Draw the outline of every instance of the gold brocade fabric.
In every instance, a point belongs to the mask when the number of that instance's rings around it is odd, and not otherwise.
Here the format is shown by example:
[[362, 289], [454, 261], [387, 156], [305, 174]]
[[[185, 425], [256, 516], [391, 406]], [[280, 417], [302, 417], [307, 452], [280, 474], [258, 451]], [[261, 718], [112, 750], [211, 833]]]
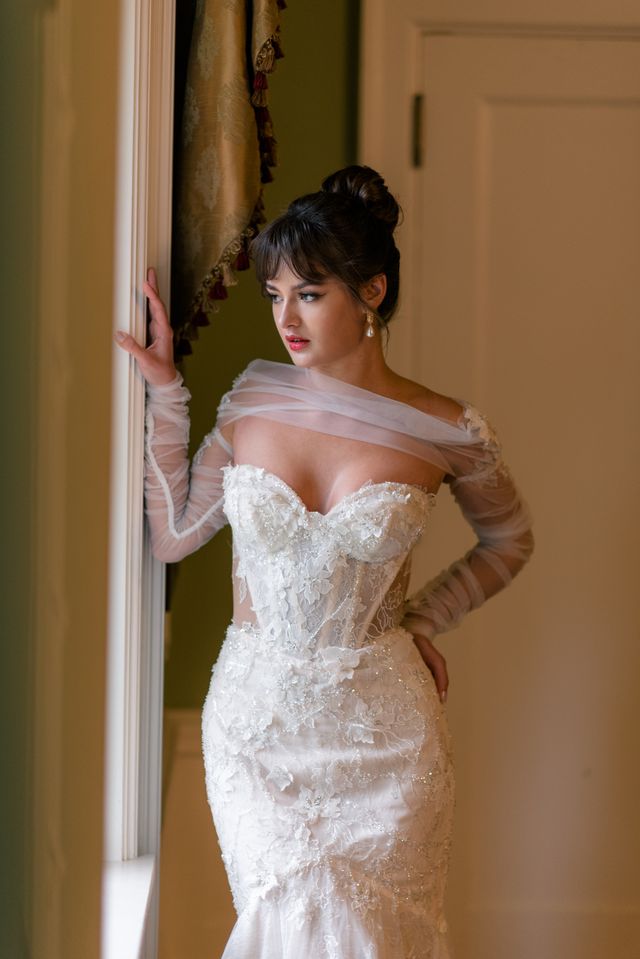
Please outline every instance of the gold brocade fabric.
[[266, 101], [267, 79], [281, 53], [279, 42], [279, 16], [284, 4], [281, 0], [197, 0], [187, 71], [180, 146], [177, 157], [177, 196], [174, 241], [174, 324], [177, 356], [192, 352], [190, 342], [198, 337], [198, 327], [208, 325], [210, 316], [227, 295], [227, 287], [236, 283], [234, 271], [248, 268], [248, 244], [263, 221], [262, 184], [272, 179], [269, 168], [275, 165], [275, 146]]

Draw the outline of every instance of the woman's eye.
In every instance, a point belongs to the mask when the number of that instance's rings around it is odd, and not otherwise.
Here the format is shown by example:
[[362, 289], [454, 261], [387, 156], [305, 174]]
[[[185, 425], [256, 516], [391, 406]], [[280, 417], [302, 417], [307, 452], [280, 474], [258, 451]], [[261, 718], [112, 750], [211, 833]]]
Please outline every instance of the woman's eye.
[[[300, 292], [299, 295], [300, 301], [304, 303], [310, 303], [320, 298], [321, 294], [313, 292]], [[265, 295], [271, 302], [273, 304], [281, 303], [284, 299], [280, 294], [266, 290]]]

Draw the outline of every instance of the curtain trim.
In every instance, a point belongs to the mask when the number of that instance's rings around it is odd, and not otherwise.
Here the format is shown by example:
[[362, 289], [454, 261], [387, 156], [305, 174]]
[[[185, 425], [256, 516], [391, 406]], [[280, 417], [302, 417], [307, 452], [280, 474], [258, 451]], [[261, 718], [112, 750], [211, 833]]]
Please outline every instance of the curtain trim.
[[[219, 311], [220, 303], [228, 298], [228, 288], [237, 285], [236, 272], [247, 270], [250, 266], [249, 247], [252, 240], [266, 221], [262, 187], [247, 226], [226, 246], [217, 262], [208, 272], [201, 283], [186, 317], [174, 326], [176, 362], [193, 352], [191, 342], [198, 339], [200, 327], [210, 326], [211, 316]], [[278, 26], [274, 33], [262, 44], [255, 57], [251, 101], [255, 113], [260, 161], [260, 184], [273, 182], [271, 170], [277, 165], [277, 142], [274, 137], [272, 119], [267, 106], [268, 74], [274, 72], [276, 61], [283, 58]], [[286, 7], [285, 0], [278, 0], [277, 6], [281, 10]]]

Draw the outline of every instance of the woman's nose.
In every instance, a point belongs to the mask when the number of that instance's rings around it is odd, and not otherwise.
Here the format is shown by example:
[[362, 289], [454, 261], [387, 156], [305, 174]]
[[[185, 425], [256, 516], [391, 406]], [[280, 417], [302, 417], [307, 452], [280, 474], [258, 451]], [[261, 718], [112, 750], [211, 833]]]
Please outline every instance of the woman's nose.
[[299, 321], [296, 308], [295, 302], [287, 299], [283, 299], [277, 320], [278, 324], [281, 328], [298, 325]]

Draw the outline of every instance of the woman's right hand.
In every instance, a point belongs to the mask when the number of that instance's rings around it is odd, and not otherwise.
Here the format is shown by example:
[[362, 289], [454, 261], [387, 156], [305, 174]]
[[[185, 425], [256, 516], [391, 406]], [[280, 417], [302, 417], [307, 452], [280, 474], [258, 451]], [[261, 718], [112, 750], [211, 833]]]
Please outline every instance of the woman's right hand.
[[165, 385], [174, 380], [177, 374], [173, 358], [173, 333], [164, 304], [159, 295], [156, 271], [151, 267], [147, 272], [147, 281], [142, 285], [149, 302], [151, 320], [149, 328], [151, 343], [145, 348], [139, 345], [133, 337], [121, 330], [117, 331], [114, 338], [119, 346], [134, 357], [142, 375], [149, 384], [155, 386]]
[[447, 699], [449, 680], [445, 658], [429, 639], [419, 634], [413, 634], [413, 638], [423, 660], [430, 670], [433, 676], [438, 694], [441, 702], [445, 703]]

